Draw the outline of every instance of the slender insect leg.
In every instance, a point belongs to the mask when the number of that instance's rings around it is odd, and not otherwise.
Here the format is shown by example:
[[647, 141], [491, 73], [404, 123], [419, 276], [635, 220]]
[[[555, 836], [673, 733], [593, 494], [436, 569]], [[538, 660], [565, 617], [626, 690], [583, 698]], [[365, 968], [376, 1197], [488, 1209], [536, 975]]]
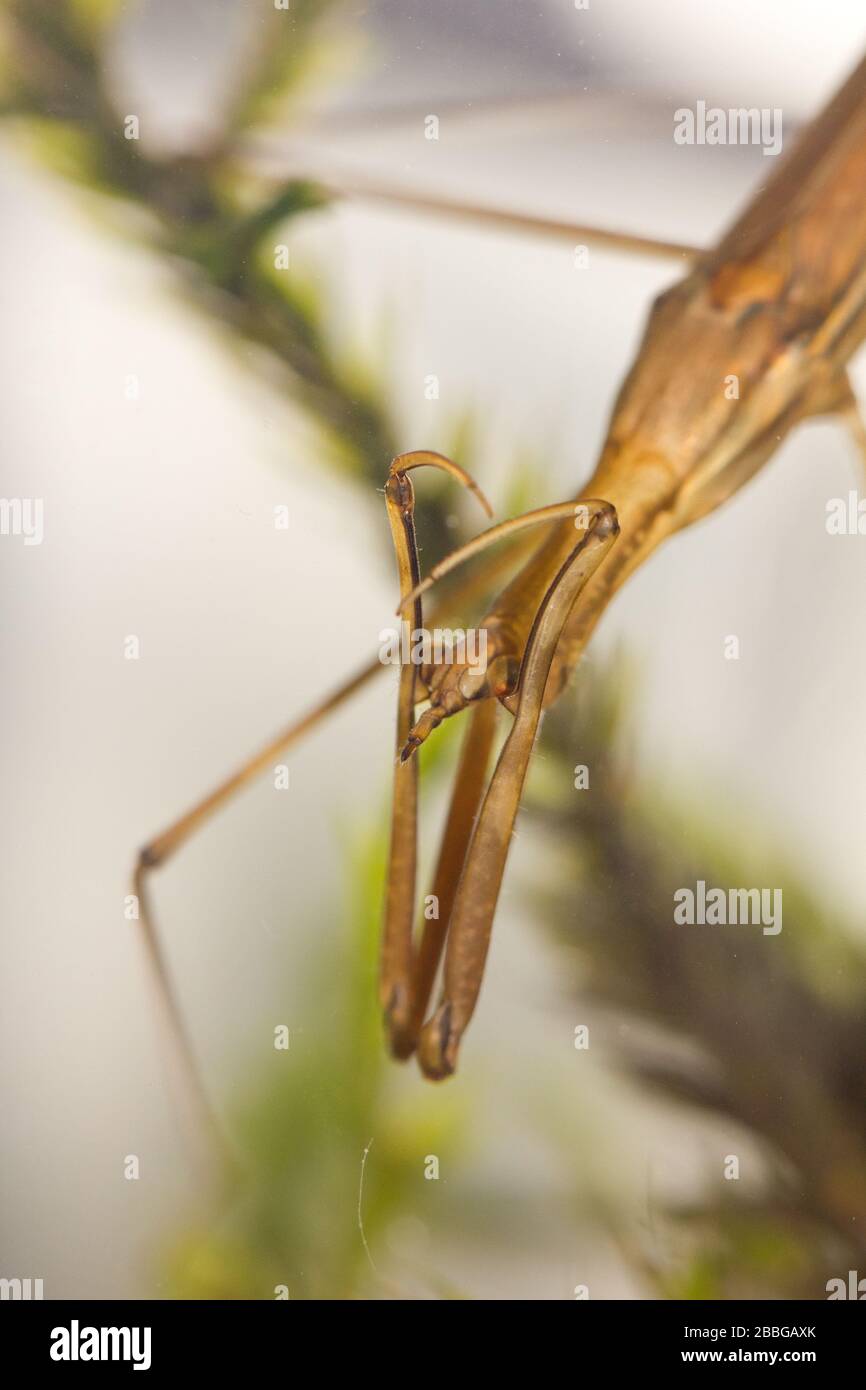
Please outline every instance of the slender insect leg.
[[[418, 759], [401, 757], [414, 723], [418, 669], [410, 660], [401, 664], [399, 691], [390, 843], [380, 973], [380, 1001], [390, 1042], [396, 1056], [404, 1056], [412, 1009], [413, 937], [417, 864], [418, 796]], [[451, 460], [430, 451], [416, 451], [393, 459], [385, 489], [387, 512], [397, 560], [401, 599], [399, 613], [401, 624], [411, 623], [416, 631], [423, 627], [421, 595], [409, 596], [421, 581], [414, 521], [414, 493], [409, 470], [428, 465], [444, 469], [475, 493], [489, 514], [490, 506], [470, 476]]]
[[492, 545], [503, 539], [539, 525], [571, 519], [579, 529], [584, 529], [600, 509], [607, 507], [608, 503], [594, 499], [582, 499], [578, 501], [573, 500], [543, 506], [500, 523], [477, 535], [467, 543], [451, 552], [435, 565], [423, 581], [419, 582], [408, 595], [409, 600], [422, 595], [441, 579], [463, 564], [467, 560], [478, 555]]
[[422, 937], [413, 961], [411, 991], [411, 1011], [409, 1025], [402, 1033], [392, 1032], [390, 1042], [392, 1053], [402, 1061], [415, 1050], [446, 938], [456, 890], [483, 791], [495, 733], [498, 710], [495, 700], [485, 698], [471, 709], [442, 837], [432, 888], [432, 895], [436, 903], [437, 917], [425, 919]]
[[153, 919], [147, 880], [148, 868], [139, 861], [133, 875], [133, 888], [138, 901], [139, 921], [166, 1037], [168, 1058], [177, 1073], [181, 1103], [190, 1118], [194, 1141], [205, 1135], [215, 1151], [228, 1160], [227, 1167], [234, 1168], [234, 1160], [227, 1147], [227, 1142], [209, 1101], [195, 1054], [180, 1008]]
[[[390, 1039], [398, 1039], [408, 1027], [411, 1009], [411, 985], [417, 857], [418, 801], [418, 760], [399, 757], [414, 722], [417, 667], [410, 661], [404, 661], [400, 668], [390, 843], [380, 969], [380, 1001]], [[419, 581], [419, 566], [414, 524], [414, 492], [410, 478], [399, 468], [389, 476], [385, 492], [387, 509], [398, 566], [401, 596], [405, 596]], [[415, 630], [421, 629], [423, 620], [420, 597], [401, 604], [399, 612], [401, 624], [411, 622]]]
[[173, 855], [220, 809], [296, 742], [358, 690], [383, 667], [377, 659], [358, 672], [312, 710], [288, 726], [222, 784], [140, 851], [133, 878], [133, 890], [138, 900], [139, 921], [173, 1053], [177, 1060], [191, 1109], [209, 1132], [219, 1134], [191, 1043], [182, 1016], [156, 928], [149, 888], [150, 874]]
[[626, 232], [516, 211], [511, 209], [480, 205], [433, 196], [423, 196], [392, 186], [359, 180], [357, 176], [332, 180], [316, 179], [331, 196], [363, 198], [403, 205], [421, 211], [512, 231], [550, 237], [572, 243], [586, 242], [613, 251], [654, 258], [671, 259], [688, 264], [704, 254], [703, 250], [690, 244], [660, 240]]
[[482, 806], [457, 891], [448, 935], [442, 999], [433, 1017], [422, 1030], [418, 1056], [423, 1072], [432, 1079], [440, 1079], [454, 1072], [460, 1041], [473, 1013], [481, 985], [493, 919], [523, 785], [538, 727], [547, 678], [560, 636], [576, 598], [614, 542], [619, 530], [614, 508], [602, 502], [598, 507], [589, 525], [549, 587], [540, 606], [527, 643], [515, 696], [515, 717]]
[[[218, 1132], [196, 1058], [182, 1016], [160, 941], [151, 901], [150, 878], [153, 871], [163, 865], [189, 841], [210, 819], [290, 748], [385, 668], [377, 658], [344, 682], [318, 705], [285, 728], [247, 762], [140, 851], [134, 872], [133, 890], [139, 902], [139, 922], [173, 1056], [180, 1072], [189, 1107], [202, 1123], [205, 1132]], [[487, 570], [456, 586], [444, 603], [444, 612], [451, 605], [485, 591], [490, 581], [497, 576], [501, 563], [493, 562]]]
[[[137, 898], [141, 930], [173, 1053], [180, 1069], [191, 1109], [203, 1123], [206, 1132], [214, 1133], [222, 1141], [202, 1080], [194, 1050], [184, 1023], [157, 929], [151, 901], [150, 878], [153, 871], [164, 864], [194, 836], [211, 817], [329, 714], [338, 708], [384, 667], [376, 658], [345, 682], [309, 712], [289, 725], [233, 774], [141, 850], [134, 870], [133, 889]], [[487, 510], [489, 506], [470, 478], [456, 465], [438, 455], [418, 453], [394, 461], [407, 468], [430, 464], [444, 468], [476, 492]], [[447, 602], [454, 602], [486, 587], [490, 575], [480, 574], [454, 589]], [[498, 567], [493, 565], [487, 568], [494, 574]]]

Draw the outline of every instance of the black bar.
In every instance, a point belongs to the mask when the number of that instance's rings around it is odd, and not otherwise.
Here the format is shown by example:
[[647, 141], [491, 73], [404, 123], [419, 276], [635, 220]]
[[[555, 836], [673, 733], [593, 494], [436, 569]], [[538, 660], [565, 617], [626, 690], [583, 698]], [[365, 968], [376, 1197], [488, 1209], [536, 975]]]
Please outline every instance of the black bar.
[[[374, 1305], [343, 1311], [329, 1304], [327, 1335], [315, 1335], [320, 1323], [315, 1304], [296, 1302], [125, 1302], [8, 1301], [0, 1304], [4, 1363], [63, 1377], [82, 1373], [92, 1378], [101, 1370], [133, 1374], [138, 1361], [140, 1376], [190, 1370], [224, 1377], [238, 1373], [258, 1375], [270, 1366], [292, 1376], [314, 1349], [325, 1366], [342, 1346], [348, 1357], [357, 1357], [359, 1374], [385, 1356], [382, 1338], [412, 1334], [404, 1319], [414, 1317], [407, 1308], [387, 1312], [387, 1333], [379, 1327]], [[596, 1372], [634, 1369], [644, 1371], [716, 1364], [725, 1367], [806, 1365], [827, 1374], [859, 1362], [866, 1322], [855, 1301], [753, 1302], [610, 1302], [576, 1300], [544, 1328], [545, 1361], [549, 1361], [551, 1333], [563, 1332], [562, 1350], [575, 1370], [593, 1364]], [[466, 1328], [479, 1348], [479, 1365], [489, 1372], [492, 1348], [532, 1351], [517, 1327], [505, 1339], [478, 1338], [477, 1304], [461, 1303], [454, 1315], [473, 1318]], [[340, 1335], [342, 1318], [349, 1318], [349, 1338]], [[298, 1333], [313, 1334], [315, 1342], [298, 1342]], [[434, 1314], [441, 1327], [442, 1304]], [[94, 1350], [104, 1359], [88, 1359]]]

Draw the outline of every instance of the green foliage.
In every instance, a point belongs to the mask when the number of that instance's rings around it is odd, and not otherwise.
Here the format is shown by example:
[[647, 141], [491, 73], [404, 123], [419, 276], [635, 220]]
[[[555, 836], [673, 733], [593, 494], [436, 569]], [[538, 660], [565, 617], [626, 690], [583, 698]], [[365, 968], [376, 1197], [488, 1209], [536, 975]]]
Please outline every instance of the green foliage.
[[[669, 1211], [667, 1258], [647, 1258], [647, 1268], [668, 1296], [689, 1297], [769, 1296], [822, 1297], [828, 1269], [854, 1267], [866, 1257], [862, 1218], [866, 1209], [866, 1096], [861, 1055], [866, 1023], [866, 959], [851, 930], [803, 881], [801, 865], [781, 856], [740, 817], [709, 824], [694, 807], [687, 814], [670, 793], [635, 783], [623, 756], [627, 678], [616, 667], [595, 677], [583, 670], [578, 703], [560, 705], [545, 726], [545, 748], [557, 761], [560, 788], [571, 787], [571, 768], [577, 760], [591, 767], [591, 791], [533, 798], [529, 810], [562, 845], [561, 874], [542, 903], [579, 969], [580, 989], [598, 1006], [660, 1026], [670, 1037], [698, 1046], [701, 1061], [679, 1048], [667, 1056], [622, 1044], [619, 1062], [647, 1087], [737, 1126], [763, 1149], [766, 1178], [760, 1199], [719, 1178], [702, 1211]], [[756, 926], [680, 927], [673, 920], [673, 893], [702, 879], [709, 885], [774, 884], [783, 890], [784, 924], [780, 934], [768, 939]], [[690, 1228], [698, 1249], [691, 1255], [677, 1228]]]
[[[382, 836], [374, 833], [351, 852], [350, 888], [338, 931], [323, 929], [305, 994], [316, 1002], [302, 1030], [292, 1035], [290, 1048], [252, 1065], [230, 1126], [242, 1158], [242, 1174], [194, 1227], [184, 1229], [166, 1254], [171, 1295], [192, 1298], [273, 1298], [276, 1286], [287, 1286], [291, 1298], [344, 1298], [398, 1291], [403, 1271], [395, 1266], [384, 1241], [390, 1222], [410, 1209], [424, 1188], [424, 1156], [431, 1152], [457, 1154], [465, 1118], [451, 1091], [426, 1086], [395, 1094], [393, 1069], [384, 1052], [376, 985], [384, 865]], [[366, 1252], [357, 1214], [361, 1195], [363, 1226], [370, 1254]], [[361, 1160], [369, 1145], [361, 1193]]]
[[[232, 339], [261, 346], [284, 371], [286, 388], [323, 428], [326, 462], [346, 470], [367, 488], [381, 489], [390, 459], [400, 450], [392, 411], [385, 400], [377, 365], [356, 360], [330, 339], [327, 287], [303, 276], [274, 269], [274, 242], [288, 238], [294, 223], [327, 209], [327, 196], [309, 180], [292, 180], [275, 191], [250, 179], [238, 154], [239, 142], [253, 124], [305, 88], [316, 70], [322, 20], [336, 7], [327, 0], [294, 0], [288, 12], [265, 6], [257, 14], [247, 62], [240, 67], [237, 90], [226, 104], [220, 136], [207, 148], [166, 157], [150, 148], [145, 130], [137, 141], [124, 138], [123, 115], [115, 106], [110, 58], [114, 28], [123, 22], [124, 5], [87, 0], [2, 0], [6, 117], [45, 165], [88, 192], [103, 216], [108, 204], [114, 229], [142, 239], [173, 267], [184, 294]], [[418, 492], [416, 521], [426, 552], [434, 561], [466, 536], [456, 517], [475, 530], [478, 520], [442, 479], [425, 479]], [[454, 449], [465, 466], [473, 467], [467, 452], [475, 431], [468, 411], [454, 423]]]
[[5, 9], [6, 117], [17, 117], [17, 127], [48, 166], [94, 194], [131, 204], [148, 214], [147, 220], [129, 216], [126, 231], [146, 236], [155, 251], [167, 256], [202, 309], [234, 333], [263, 346], [284, 366], [292, 392], [341, 443], [332, 456], [342, 458], [361, 477], [380, 486], [394, 448], [388, 414], [376, 389], [346, 378], [326, 334], [320, 297], [284, 281], [279, 286], [263, 267], [262, 247], [278, 228], [323, 206], [325, 197], [307, 182], [293, 181], [277, 191], [251, 191], [237, 169], [234, 141], [269, 99], [299, 83], [313, 42], [316, 19], [326, 5], [299, 0], [288, 14], [264, 9], [253, 62], [241, 95], [226, 116], [226, 129], [213, 148], [167, 159], [151, 151], [146, 138], [125, 139], [122, 114], [114, 107], [107, 59], [112, 18], [119, 19], [120, 8], [76, 5], [67, 0], [9, 0]]

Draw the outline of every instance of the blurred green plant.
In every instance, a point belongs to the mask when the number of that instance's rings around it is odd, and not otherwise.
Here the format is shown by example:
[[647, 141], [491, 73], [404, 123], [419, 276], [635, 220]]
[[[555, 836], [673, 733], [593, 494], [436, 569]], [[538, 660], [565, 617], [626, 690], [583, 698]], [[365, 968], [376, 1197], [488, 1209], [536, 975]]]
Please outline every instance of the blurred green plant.
[[[584, 667], [574, 700], [559, 704], [545, 725], [545, 750], [554, 757], [523, 814], [544, 826], [548, 843], [562, 847], [560, 870], [549, 893], [535, 896], [574, 964], [574, 986], [593, 1009], [661, 1028], [672, 1048], [648, 1047], [645, 1027], [619, 1031], [618, 1062], [647, 1089], [709, 1115], [758, 1142], [765, 1173], [759, 1185], [724, 1180], [721, 1157], [702, 1204], [669, 1206], [663, 1231], [636, 1233], [610, 1212], [610, 1224], [627, 1255], [663, 1296], [678, 1298], [824, 1298], [827, 1279], [866, 1264], [866, 1075], [863, 1064], [866, 1023], [866, 958], [851, 928], [804, 886], [800, 864], [784, 858], [738, 812], [723, 822], [664, 793], [664, 783], [636, 783], [626, 755], [629, 671], [618, 664], [600, 675]], [[768, 938], [755, 926], [686, 927], [673, 923], [674, 892], [701, 879], [709, 885], [770, 883], [783, 889], [784, 923], [781, 934]], [[591, 791], [572, 791], [576, 763], [591, 768]]]
[[274, 1050], [266, 1064], [250, 1062], [249, 1078], [231, 1120], [232, 1135], [242, 1156], [241, 1172], [192, 1227], [173, 1239], [161, 1262], [171, 1296], [186, 1298], [273, 1298], [282, 1286], [292, 1299], [342, 1299], [363, 1296], [402, 1296], [405, 1291], [444, 1286], [433, 1271], [406, 1266], [383, 1242], [395, 1219], [423, 1206], [425, 1157], [432, 1152], [451, 1164], [466, 1142], [465, 1102], [446, 1088], [419, 1087], [396, 1094], [394, 1071], [384, 1052], [376, 985], [384, 869], [383, 838], [376, 832], [357, 842], [351, 851], [345, 909], [334, 917], [348, 925], [343, 933], [323, 933], [304, 993], [316, 1001], [315, 1012], [285, 1051]]
[[[142, 239], [173, 267], [185, 295], [235, 339], [262, 347], [284, 371], [287, 391], [318, 421], [328, 445], [327, 458], [366, 485], [382, 486], [390, 459], [399, 451], [377, 371], [335, 347], [327, 330], [327, 294], [313, 279], [275, 270], [274, 243], [294, 221], [325, 209], [328, 196], [307, 179], [292, 180], [275, 192], [252, 179], [238, 158], [238, 143], [254, 124], [278, 109], [283, 123], [316, 73], [321, 24], [336, 0], [294, 0], [289, 12], [259, 6], [245, 60], [239, 60], [234, 88], [225, 94], [219, 129], [205, 148], [169, 155], [151, 149], [144, 130], [138, 139], [127, 139], [113, 79], [112, 48], [127, 7], [118, 0], [2, 0], [0, 7], [0, 113], [45, 165], [115, 208], [114, 228]], [[424, 488], [418, 502], [418, 526], [434, 556], [454, 546], [455, 534], [447, 515], [459, 510], [437, 478]]]

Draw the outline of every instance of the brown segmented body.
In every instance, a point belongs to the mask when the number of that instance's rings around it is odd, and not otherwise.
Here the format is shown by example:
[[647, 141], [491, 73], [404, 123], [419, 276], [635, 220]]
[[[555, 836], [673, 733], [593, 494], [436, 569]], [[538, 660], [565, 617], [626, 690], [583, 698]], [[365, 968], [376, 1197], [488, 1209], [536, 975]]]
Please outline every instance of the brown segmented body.
[[[609, 598], [664, 538], [718, 507], [756, 472], [800, 419], [839, 408], [849, 396], [844, 366], [866, 335], [866, 62], [865, 58], [718, 244], [654, 302], [636, 359], [616, 400], [597, 470], [577, 497], [605, 498], [615, 506], [622, 531], [617, 545], [578, 600], [557, 651], [546, 692], [546, 704], [557, 696]], [[490, 651], [521, 650], [536, 606], [573, 543], [573, 526], [558, 524], [493, 605], [483, 622], [491, 631]], [[454, 686], [454, 668], [438, 671], [433, 685]], [[738, 377], [739, 399], [726, 398], [725, 378]]]

